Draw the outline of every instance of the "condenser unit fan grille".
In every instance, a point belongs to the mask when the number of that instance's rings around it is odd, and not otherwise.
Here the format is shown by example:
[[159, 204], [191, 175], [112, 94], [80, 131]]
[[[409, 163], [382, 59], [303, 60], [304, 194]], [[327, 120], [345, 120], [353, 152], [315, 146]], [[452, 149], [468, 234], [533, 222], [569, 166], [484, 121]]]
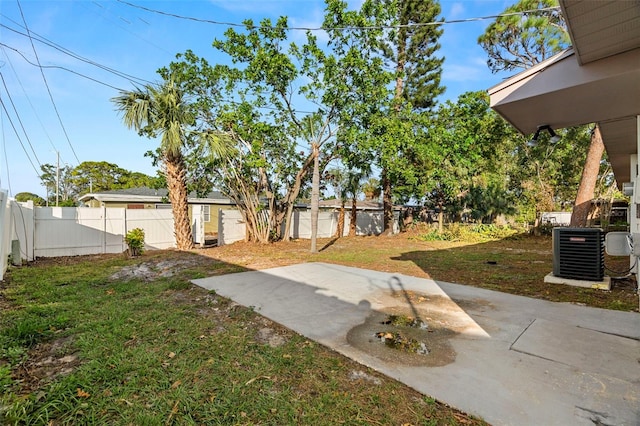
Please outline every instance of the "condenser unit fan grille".
[[602, 281], [604, 277], [604, 233], [602, 229], [594, 228], [553, 228], [553, 275], [563, 278], [593, 281]]

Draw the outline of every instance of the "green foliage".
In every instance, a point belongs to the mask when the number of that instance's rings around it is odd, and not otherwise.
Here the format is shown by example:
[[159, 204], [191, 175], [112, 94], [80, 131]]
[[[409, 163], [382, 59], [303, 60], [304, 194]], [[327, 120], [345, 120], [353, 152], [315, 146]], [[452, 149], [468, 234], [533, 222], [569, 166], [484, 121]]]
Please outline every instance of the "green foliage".
[[446, 89], [440, 84], [444, 57], [437, 57], [437, 53], [441, 46], [438, 41], [444, 31], [439, 25], [414, 25], [416, 24], [437, 22], [443, 20], [439, 16], [441, 12], [439, 1], [427, 0], [370, 0], [363, 5], [363, 11], [375, 10], [388, 26], [398, 26], [387, 31], [379, 41], [379, 49], [387, 61], [390, 68], [396, 73], [396, 99], [401, 98], [412, 105], [412, 107], [421, 110], [429, 109], [436, 105], [435, 99]]
[[[61, 168], [60, 173], [59, 206], [75, 206], [75, 201], [79, 197], [90, 192], [98, 192], [129, 188], [144, 187], [155, 187], [155, 179], [142, 173], [129, 171], [120, 167], [115, 164], [104, 161], [85, 161], [75, 167], [67, 166]], [[56, 166], [45, 163], [42, 167], [41, 183], [46, 187], [50, 205], [55, 205], [56, 171]]]
[[135, 228], [129, 231], [128, 231], [125, 237], [125, 241], [129, 249], [129, 255], [134, 256], [140, 255], [144, 251], [145, 243], [145, 233], [143, 229], [139, 228]]
[[7, 365], [0, 365], [0, 390], [4, 391], [4, 390], [10, 386], [13, 382], [11, 375], [11, 366]]
[[455, 224], [451, 224], [444, 228], [442, 232], [435, 230], [420, 235], [414, 238], [421, 241], [456, 241], [472, 243], [484, 242], [514, 237], [522, 231], [509, 226], [499, 226], [491, 224], [475, 224], [471, 225]]
[[[508, 16], [500, 16], [486, 29], [484, 34], [477, 40], [488, 55], [487, 65], [494, 72], [528, 68], [542, 61], [564, 49], [571, 43], [562, 14], [559, 9], [557, 0], [519, 0], [516, 4], [509, 7], [502, 13]], [[522, 15], [508, 15], [516, 12], [524, 12], [531, 11]], [[538, 11], [546, 8], [555, 8], [550, 10]]]
[[47, 308], [31, 307], [22, 312], [10, 313], [5, 316], [3, 323], [3, 327], [0, 337], [1, 353], [3, 358], [15, 359], [20, 356], [20, 347], [29, 348], [40, 342], [50, 339], [56, 332], [69, 326], [69, 320], [66, 316], [57, 314], [53, 309]]
[[27, 192], [22, 192], [15, 195], [15, 200], [19, 202], [22, 202], [33, 201], [34, 205], [37, 206], [45, 206], [46, 204], [46, 200], [36, 194], [31, 193]]

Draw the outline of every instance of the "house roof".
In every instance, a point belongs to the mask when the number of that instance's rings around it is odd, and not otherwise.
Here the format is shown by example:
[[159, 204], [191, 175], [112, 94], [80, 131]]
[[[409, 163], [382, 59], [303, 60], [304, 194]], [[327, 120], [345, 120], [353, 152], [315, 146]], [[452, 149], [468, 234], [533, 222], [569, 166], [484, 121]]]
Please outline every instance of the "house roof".
[[489, 89], [491, 107], [524, 134], [532, 134], [540, 125], [549, 125], [554, 129], [599, 122], [604, 142], [618, 184], [631, 180], [630, 155], [637, 153], [638, 123], [636, 116], [640, 115], [640, 24], [640, 9], [637, 2], [565, 0], [559, 0], [573, 43], [573, 47]]
[[563, 15], [568, 23], [568, 30], [580, 64], [583, 65], [638, 48], [640, 44], [640, 4], [636, 1], [625, 1], [561, 0], [560, 4]]
[[[356, 208], [359, 210], [383, 210], [383, 206], [382, 203], [375, 201], [366, 201], [356, 201]], [[331, 199], [327, 200], [319, 200], [319, 208], [333, 208], [340, 209], [342, 204], [340, 199]], [[345, 209], [351, 209], [352, 205], [352, 200], [347, 200], [345, 203]]]
[[[79, 198], [79, 201], [84, 202], [94, 199], [103, 202], [130, 203], [162, 203], [168, 196], [168, 190], [163, 188], [161, 189], [156, 189], [145, 187], [124, 189], [86, 194]], [[212, 191], [204, 197], [198, 197], [195, 192], [189, 193], [188, 202], [191, 204], [235, 204], [231, 200], [218, 191]]]

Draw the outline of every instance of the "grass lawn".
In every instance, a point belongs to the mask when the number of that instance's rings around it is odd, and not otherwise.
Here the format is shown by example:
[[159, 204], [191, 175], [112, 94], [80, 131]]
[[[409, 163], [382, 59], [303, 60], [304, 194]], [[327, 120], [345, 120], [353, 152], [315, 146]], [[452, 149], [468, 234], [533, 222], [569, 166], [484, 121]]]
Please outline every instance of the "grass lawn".
[[[125, 425], [214, 424], [341, 424], [426, 425], [482, 423], [263, 318], [255, 312], [192, 285], [190, 279], [310, 261], [321, 261], [427, 277], [548, 299], [625, 310], [638, 308], [632, 282], [620, 281], [611, 292], [543, 284], [542, 277], [551, 270], [551, 239], [525, 238], [477, 244], [420, 241], [411, 233], [390, 237], [363, 237], [321, 241], [322, 252], [311, 255], [308, 240], [268, 245], [238, 244], [183, 253], [172, 251], [147, 252], [135, 260], [116, 255], [42, 259], [24, 267], [11, 269], [0, 291], [0, 424], [121, 424]], [[621, 269], [626, 261], [607, 259]]]

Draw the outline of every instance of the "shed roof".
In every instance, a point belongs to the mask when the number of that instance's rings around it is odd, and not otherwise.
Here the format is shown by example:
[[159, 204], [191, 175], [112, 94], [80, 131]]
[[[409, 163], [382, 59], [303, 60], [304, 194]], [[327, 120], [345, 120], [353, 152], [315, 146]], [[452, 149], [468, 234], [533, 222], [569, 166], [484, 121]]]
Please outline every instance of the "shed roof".
[[[138, 188], [132, 188], [107, 191], [86, 194], [79, 198], [79, 201], [86, 202], [93, 199], [103, 202], [128, 203], [160, 203], [168, 197], [168, 190], [164, 188], [156, 189], [145, 187]], [[195, 192], [190, 193], [188, 197], [189, 204], [235, 204], [231, 200], [218, 191], [212, 191], [204, 197], [198, 197]]]

